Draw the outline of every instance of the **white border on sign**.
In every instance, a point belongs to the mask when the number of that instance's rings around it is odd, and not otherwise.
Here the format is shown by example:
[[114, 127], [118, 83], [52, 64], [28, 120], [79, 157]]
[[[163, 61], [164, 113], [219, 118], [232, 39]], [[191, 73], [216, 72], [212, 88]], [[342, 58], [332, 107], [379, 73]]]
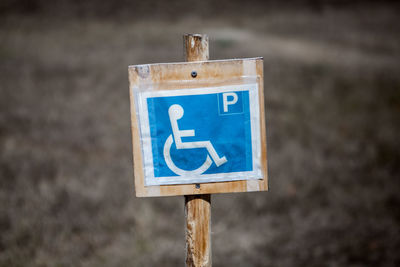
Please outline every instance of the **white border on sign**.
[[[253, 83], [249, 84], [234, 85], [226, 86], [187, 89], [156, 91], [143, 91], [135, 92], [140, 129], [141, 148], [143, 159], [145, 181], [145, 186], [184, 184], [190, 184], [244, 180], [259, 179], [263, 178], [261, 167], [261, 152], [260, 129], [260, 114], [258, 88], [258, 83]], [[252, 152], [253, 170], [251, 171], [195, 175], [184, 177], [180, 176], [154, 177], [154, 170], [152, 149], [147, 102], [147, 98], [192, 95], [212, 94], [217, 93], [229, 92], [232, 91], [249, 91], [249, 100], [250, 114], [251, 132]]]

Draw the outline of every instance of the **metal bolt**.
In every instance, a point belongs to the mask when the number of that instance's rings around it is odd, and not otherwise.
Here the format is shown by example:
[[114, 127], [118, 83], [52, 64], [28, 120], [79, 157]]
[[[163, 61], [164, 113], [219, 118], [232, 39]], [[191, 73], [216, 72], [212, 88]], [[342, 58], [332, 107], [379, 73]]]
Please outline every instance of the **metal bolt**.
[[196, 189], [200, 189], [200, 184], [197, 184], [195, 185]]
[[197, 72], [196, 71], [192, 71], [191, 74], [192, 77], [195, 78], [197, 77]]

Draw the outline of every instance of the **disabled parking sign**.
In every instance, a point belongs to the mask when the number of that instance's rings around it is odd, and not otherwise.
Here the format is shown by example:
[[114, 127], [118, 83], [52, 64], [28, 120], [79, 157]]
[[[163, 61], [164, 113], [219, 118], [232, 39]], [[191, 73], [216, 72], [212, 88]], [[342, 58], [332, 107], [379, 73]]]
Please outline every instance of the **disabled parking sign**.
[[260, 117], [258, 87], [257, 83], [174, 90], [145, 91], [136, 93], [137, 111], [139, 119], [144, 172], [144, 181], [146, 186], [217, 182], [256, 179], [262, 178], [262, 172], [260, 162], [261, 153], [260, 148]]
[[264, 100], [263, 58], [254, 58], [147, 64], [129, 66], [130, 113], [132, 136], [134, 177], [136, 196], [141, 197], [186, 195], [262, 191], [268, 190], [267, 154]]

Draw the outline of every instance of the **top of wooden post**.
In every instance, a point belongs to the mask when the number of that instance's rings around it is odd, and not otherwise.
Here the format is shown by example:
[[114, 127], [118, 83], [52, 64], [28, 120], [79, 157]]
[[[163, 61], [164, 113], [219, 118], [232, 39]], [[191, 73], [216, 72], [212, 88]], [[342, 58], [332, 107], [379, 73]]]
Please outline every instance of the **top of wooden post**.
[[186, 34], [183, 36], [184, 40], [184, 45], [185, 57], [186, 61], [205, 61], [209, 59], [208, 37], [206, 34]]

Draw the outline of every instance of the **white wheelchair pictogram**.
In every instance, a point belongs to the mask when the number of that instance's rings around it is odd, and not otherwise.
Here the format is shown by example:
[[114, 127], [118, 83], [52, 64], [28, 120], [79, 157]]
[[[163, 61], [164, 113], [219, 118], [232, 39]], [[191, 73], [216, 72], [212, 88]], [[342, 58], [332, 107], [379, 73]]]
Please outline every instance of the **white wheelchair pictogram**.
[[[168, 137], [164, 145], [163, 153], [167, 166], [175, 173], [181, 176], [188, 175], [196, 175], [201, 174], [211, 167], [213, 160], [218, 168], [220, 166], [227, 162], [226, 156], [219, 157], [216, 151], [210, 141], [182, 142], [182, 137], [195, 137], [195, 130], [179, 130], [178, 124], [178, 120], [182, 118], [184, 114], [183, 107], [177, 104], [173, 104], [168, 110], [168, 113], [173, 133]], [[170, 153], [170, 149], [175, 139], [175, 145], [177, 150], [184, 149], [206, 148], [208, 153], [205, 162], [198, 168], [194, 170], [184, 170], [177, 167], [172, 160]]]

